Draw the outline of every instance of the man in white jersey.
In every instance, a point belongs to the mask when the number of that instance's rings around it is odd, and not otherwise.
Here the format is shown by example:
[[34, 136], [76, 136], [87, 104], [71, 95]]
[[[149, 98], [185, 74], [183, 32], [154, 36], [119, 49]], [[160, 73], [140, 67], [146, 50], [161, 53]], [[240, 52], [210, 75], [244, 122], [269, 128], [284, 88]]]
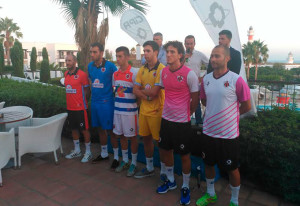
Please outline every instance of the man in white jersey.
[[232, 193], [230, 202], [230, 206], [238, 206], [238, 197], [240, 186], [240, 174], [238, 169], [239, 163], [239, 115], [247, 112], [251, 109], [250, 96], [250, 90], [248, 86], [242, 78], [242, 77], [231, 71], [227, 68], [227, 64], [230, 59], [230, 53], [229, 48], [218, 44], [213, 50], [211, 54], [210, 60], [213, 70], [213, 72], [206, 75], [201, 83], [200, 98], [203, 105], [206, 106], [206, 110], [203, 125], [202, 147], [203, 149], [202, 155], [205, 165], [205, 171], [207, 187], [207, 193], [196, 201], [196, 206], [204, 206], [217, 201], [217, 197], [215, 192], [214, 185], [215, 172], [214, 165], [217, 164], [220, 169], [228, 172], [230, 186]]
[[198, 85], [199, 81], [194, 71], [187, 67], [183, 63], [185, 50], [182, 43], [177, 41], [171, 41], [164, 45], [167, 52], [167, 60], [168, 66], [163, 69], [161, 76], [161, 85], [165, 90], [165, 102], [162, 115], [162, 121], [161, 126], [159, 146], [164, 152], [164, 159], [167, 171], [166, 173], [167, 179], [162, 185], [157, 188], [157, 193], [165, 193], [169, 190], [174, 190], [177, 186], [174, 177], [174, 162], [173, 151], [181, 156], [182, 165], [183, 183], [181, 190], [181, 196], [180, 203], [187, 206], [190, 202], [190, 196], [189, 183], [191, 166], [190, 153], [190, 136], [191, 128], [190, 117], [192, 113], [194, 113], [199, 101], [198, 96], [199, 89]]
[[[138, 69], [132, 67], [128, 64], [129, 56], [130, 56], [128, 47], [121, 46], [116, 49], [116, 56], [117, 62], [120, 67], [118, 71], [114, 72], [113, 77], [113, 85], [115, 88], [115, 101], [113, 125], [113, 131], [120, 139], [121, 146], [122, 152], [122, 161], [119, 166], [115, 170], [116, 172], [120, 172], [127, 168], [127, 176], [130, 177], [134, 175], [136, 171], [136, 165], [138, 145], [137, 140], [137, 115], [138, 113], [136, 96], [133, 93], [133, 89], [136, 76]], [[128, 153], [128, 140], [132, 141], [131, 142], [131, 153], [132, 159], [131, 164], [129, 164]], [[113, 158], [118, 160], [118, 157]]]

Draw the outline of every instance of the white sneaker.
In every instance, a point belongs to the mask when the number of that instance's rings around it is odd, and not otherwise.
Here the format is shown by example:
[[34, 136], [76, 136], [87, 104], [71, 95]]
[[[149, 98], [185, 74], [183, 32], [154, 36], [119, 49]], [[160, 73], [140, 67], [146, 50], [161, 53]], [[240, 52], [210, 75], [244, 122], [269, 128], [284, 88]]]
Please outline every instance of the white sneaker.
[[78, 152], [77, 152], [74, 150], [72, 150], [70, 154], [66, 155], [65, 158], [70, 159], [77, 158], [75, 157], [80, 157], [82, 155], [80, 151]]
[[84, 156], [81, 161], [83, 163], [90, 162], [88, 161], [92, 159], [92, 154], [90, 153], [85, 153]]

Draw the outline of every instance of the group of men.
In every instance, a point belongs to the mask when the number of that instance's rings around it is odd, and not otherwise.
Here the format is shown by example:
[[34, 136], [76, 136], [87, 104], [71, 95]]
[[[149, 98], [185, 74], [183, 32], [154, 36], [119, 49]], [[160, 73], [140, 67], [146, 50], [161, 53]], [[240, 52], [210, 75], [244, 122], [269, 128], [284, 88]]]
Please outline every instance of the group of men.
[[[160, 179], [164, 182], [156, 189], [157, 193], [162, 194], [177, 188], [174, 176], [174, 159], [173, 152], [181, 156], [183, 184], [182, 182], [180, 203], [187, 206], [190, 202], [190, 192], [189, 185], [191, 170], [191, 161], [190, 157], [191, 147], [191, 115], [198, 109], [201, 118], [200, 100], [206, 108], [203, 124], [203, 134], [199, 145], [205, 165], [205, 170], [207, 186], [207, 193], [196, 201], [197, 206], [203, 206], [215, 202], [217, 198], [214, 188], [214, 180], [215, 176], [214, 165], [228, 172], [232, 194], [230, 205], [238, 205], [238, 197], [240, 186], [240, 179], [238, 167], [239, 148], [238, 144], [239, 128], [239, 115], [250, 110], [250, 89], [239, 75], [231, 71], [228, 62], [232, 61], [229, 45], [221, 44], [223, 36], [229, 39], [230, 44], [231, 35], [230, 31], [220, 31], [220, 44], [213, 49], [209, 60], [204, 54], [194, 49], [195, 43], [195, 37], [190, 35], [185, 38], [186, 53], [182, 43], [178, 41], [170, 41], [162, 46], [162, 33], [155, 33], [152, 41], [148, 41], [143, 44], [144, 56], [142, 61], [144, 65], [139, 69], [131, 67], [128, 63], [130, 54], [127, 47], [121, 46], [116, 49], [116, 57], [119, 69], [112, 63], [103, 58], [104, 47], [98, 43], [92, 44], [90, 50], [92, 61], [88, 66], [88, 75], [76, 67], [76, 57], [72, 55], [66, 56], [67, 70], [65, 74], [65, 81], [68, 117], [72, 131], [74, 149], [65, 157], [69, 159], [82, 156], [79, 144], [79, 131], [82, 131], [85, 141], [86, 150], [81, 162], [85, 163], [91, 160], [89, 124], [87, 114], [87, 102], [90, 96], [89, 85], [91, 89], [91, 121], [92, 127], [97, 127], [99, 132], [101, 151], [100, 155], [91, 161], [97, 163], [109, 159], [107, 148], [107, 133], [111, 138], [114, 159], [110, 167], [116, 172], [127, 171], [127, 177], [143, 178], [154, 175], [153, 157], [154, 145], [158, 145], [161, 164]], [[143, 138], [146, 161], [146, 167], [138, 171], [136, 165], [138, 148], [137, 133]], [[122, 154], [122, 161], [119, 160], [118, 150], [118, 138], [120, 139]], [[128, 141], [130, 139], [131, 151], [131, 160], [129, 164]], [[205, 66], [213, 70], [205, 75]]]

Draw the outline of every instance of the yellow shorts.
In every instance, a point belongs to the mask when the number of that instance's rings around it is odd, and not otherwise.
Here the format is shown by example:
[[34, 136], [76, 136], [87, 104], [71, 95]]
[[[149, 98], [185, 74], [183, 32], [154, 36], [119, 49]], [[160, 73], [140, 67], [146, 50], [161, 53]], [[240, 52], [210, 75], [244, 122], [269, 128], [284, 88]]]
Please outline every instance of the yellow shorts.
[[159, 136], [161, 124], [161, 117], [156, 117], [146, 116], [142, 114], [139, 114], [139, 135], [142, 136], [148, 136], [152, 135], [153, 139], [157, 141], [159, 140]]

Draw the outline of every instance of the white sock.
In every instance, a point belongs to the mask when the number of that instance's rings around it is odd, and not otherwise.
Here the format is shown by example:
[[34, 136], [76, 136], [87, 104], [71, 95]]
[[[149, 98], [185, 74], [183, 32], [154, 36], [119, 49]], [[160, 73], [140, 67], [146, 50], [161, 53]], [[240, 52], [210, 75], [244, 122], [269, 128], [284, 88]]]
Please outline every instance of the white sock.
[[166, 168], [165, 164], [166, 163], [160, 162], [161, 166], [160, 174], [166, 174]]
[[122, 150], [122, 158], [125, 163], [128, 163], [129, 159], [128, 161], [128, 150]]
[[115, 160], [119, 160], [118, 152], [118, 148], [113, 148], [114, 158]]
[[78, 140], [73, 140], [74, 146], [74, 148], [75, 152], [79, 153], [81, 151], [80, 148], [80, 141]]
[[206, 177], [207, 188], [207, 192], [210, 196], [214, 196], [215, 195], [214, 180], [215, 179], [207, 179]]
[[231, 192], [231, 200], [229, 201], [233, 202], [233, 203], [238, 205], [238, 201], [240, 186], [234, 187], [231, 185], [230, 184]]
[[90, 148], [91, 142], [87, 142], [89, 143], [85, 143], [86, 151], [86, 153], [91, 153]]
[[186, 174], [182, 173], [183, 177], [183, 181], [182, 188], [184, 188], [185, 187], [189, 189], [189, 185], [190, 177], [191, 173]]
[[146, 166], [147, 170], [151, 172], [152, 171], [154, 170], [153, 161], [153, 157], [151, 158], [146, 158]]
[[137, 159], [137, 153], [133, 154], [132, 152], [131, 156], [132, 154], [132, 159], [131, 164], [135, 165], [136, 167]]
[[101, 145], [101, 156], [104, 158], [108, 156], [107, 145]]
[[174, 174], [173, 169], [174, 171], [174, 166], [168, 167], [166, 165], [166, 174], [169, 181], [173, 183], [174, 181]]

